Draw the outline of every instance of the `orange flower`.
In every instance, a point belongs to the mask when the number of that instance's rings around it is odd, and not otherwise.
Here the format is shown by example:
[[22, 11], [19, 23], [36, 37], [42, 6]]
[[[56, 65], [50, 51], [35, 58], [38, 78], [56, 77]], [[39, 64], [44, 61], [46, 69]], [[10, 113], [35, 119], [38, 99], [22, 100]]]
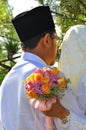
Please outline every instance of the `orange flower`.
[[60, 73], [60, 71], [56, 68], [52, 68], [54, 69], [50, 69], [51, 74], [55, 74], [59, 75]]
[[42, 88], [43, 88], [43, 91], [45, 94], [49, 94], [50, 92], [49, 84], [45, 83], [47, 84], [44, 84]]
[[51, 80], [50, 79], [48, 76], [44, 76], [43, 78], [43, 82], [46, 83], [47, 83]]
[[35, 73], [34, 76], [34, 80], [37, 81], [42, 81], [43, 77], [41, 73]]
[[66, 86], [67, 86], [67, 82], [64, 76], [61, 76], [59, 80], [58, 81], [58, 86], [61, 90], [65, 90]]
[[30, 98], [37, 98], [37, 94], [32, 90], [29, 90], [31, 91], [27, 91], [29, 92], [27, 93]]

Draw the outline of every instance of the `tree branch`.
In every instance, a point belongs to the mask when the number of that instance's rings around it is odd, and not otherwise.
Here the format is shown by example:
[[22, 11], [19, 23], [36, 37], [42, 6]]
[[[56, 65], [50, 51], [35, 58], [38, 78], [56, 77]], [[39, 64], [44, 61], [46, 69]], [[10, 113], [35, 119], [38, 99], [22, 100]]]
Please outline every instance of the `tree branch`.
[[7, 59], [0, 61], [0, 63], [9, 61], [13, 61], [13, 60], [21, 57], [19, 56], [9, 59]]
[[2, 66], [2, 67], [7, 69], [8, 70], [12, 69], [11, 68], [10, 66], [3, 64], [0, 62], [0, 66]]
[[79, 1], [83, 6], [86, 10], [86, 4], [83, 3], [82, 0], [79, 0]]
[[61, 17], [65, 17], [63, 18], [74, 20], [78, 20], [84, 23], [86, 22], [86, 20], [77, 19], [69, 17], [65, 14], [62, 14], [57, 12], [51, 11], [51, 12], [60, 16]]

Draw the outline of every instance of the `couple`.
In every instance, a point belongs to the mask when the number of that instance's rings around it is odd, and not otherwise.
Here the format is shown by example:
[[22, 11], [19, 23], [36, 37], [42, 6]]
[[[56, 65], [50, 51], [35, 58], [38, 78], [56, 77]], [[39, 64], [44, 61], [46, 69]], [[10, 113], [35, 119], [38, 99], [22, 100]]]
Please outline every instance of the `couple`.
[[[58, 47], [57, 38], [58, 38], [55, 30], [55, 26], [52, 18], [50, 10], [48, 6], [41, 6], [35, 8], [30, 11], [27, 11], [20, 14], [13, 19], [12, 22], [19, 37], [21, 42], [22, 42], [21, 46], [22, 46], [23, 53], [20, 59], [16, 65], [12, 68], [3, 81], [1, 87], [0, 96], [0, 107], [1, 107], [0, 111], [1, 121], [3, 125], [3, 129], [6, 130], [45, 130], [45, 126], [44, 123], [45, 117], [44, 113], [38, 110], [31, 106], [30, 101], [27, 97], [24, 91], [24, 81], [28, 75], [30, 75], [35, 69], [39, 67], [39, 68], [48, 67], [54, 64]], [[59, 69], [64, 72], [65, 76], [69, 78], [70, 78], [71, 82], [70, 87], [72, 89], [73, 95], [70, 90], [68, 90], [63, 98], [60, 102], [58, 101], [54, 104], [52, 106], [52, 113], [46, 112], [46, 115], [51, 116], [49, 115], [57, 117], [54, 121], [54, 130], [82, 130], [82, 128], [86, 129], [85, 122], [85, 112], [86, 110], [84, 106], [86, 104], [84, 98], [85, 100], [85, 80], [86, 76], [84, 75], [85, 71], [85, 57], [86, 45], [85, 47], [86, 41], [85, 37], [86, 35], [86, 26], [81, 25], [77, 25], [69, 29], [64, 38], [63, 41], [61, 56], [59, 63]], [[69, 115], [71, 115], [71, 117], [68, 126], [61, 123], [61, 119], [62, 120]]]

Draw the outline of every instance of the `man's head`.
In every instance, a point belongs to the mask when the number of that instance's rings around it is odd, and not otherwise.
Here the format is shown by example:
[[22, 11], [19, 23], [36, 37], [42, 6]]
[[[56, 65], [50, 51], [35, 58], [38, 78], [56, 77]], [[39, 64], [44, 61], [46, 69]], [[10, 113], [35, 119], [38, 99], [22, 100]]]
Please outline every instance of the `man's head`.
[[[54, 60], [55, 62], [56, 53], [56, 46], [54, 47], [54, 51], [53, 48], [54, 44], [51, 44], [51, 42], [55, 41], [53, 40], [52, 36], [52, 34], [54, 38], [55, 31], [55, 27], [52, 16], [50, 10], [51, 9], [47, 6], [41, 6], [37, 7], [29, 11], [24, 12], [16, 16], [12, 21], [12, 22], [19, 37], [21, 42], [22, 42], [23, 49], [24, 51], [28, 51], [37, 55], [41, 57], [48, 65], [53, 64]], [[55, 56], [51, 56], [52, 53], [52, 55], [54, 54]], [[53, 50], [53, 54], [52, 51]], [[53, 46], [50, 46], [51, 45]], [[50, 63], [51, 62], [53, 63]]]
[[54, 30], [55, 26], [52, 18], [50, 10], [48, 6], [41, 6], [37, 7], [29, 11], [24, 12], [16, 16], [12, 21], [12, 22], [19, 37], [21, 42], [25, 42], [40, 34], [41, 34], [50, 30]]

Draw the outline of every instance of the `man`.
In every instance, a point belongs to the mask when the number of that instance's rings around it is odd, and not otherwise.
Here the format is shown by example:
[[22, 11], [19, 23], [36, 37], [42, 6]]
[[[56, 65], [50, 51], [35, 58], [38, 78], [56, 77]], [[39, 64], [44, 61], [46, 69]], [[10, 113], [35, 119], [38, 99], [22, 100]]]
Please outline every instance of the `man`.
[[[21, 57], [17, 64], [12, 68], [5, 78], [1, 86], [1, 118], [3, 126], [5, 130], [44, 130], [44, 117], [45, 115], [41, 112], [37, 110], [36, 110], [30, 105], [29, 100], [26, 95], [24, 91], [24, 82], [25, 78], [29, 75], [37, 68], [41, 68], [45, 66], [49, 66], [54, 64], [56, 58], [57, 46], [56, 38], [57, 36], [55, 29], [55, 26], [48, 6], [40, 6], [28, 11], [24, 12], [15, 17], [12, 21], [13, 24], [22, 44], [22, 48], [24, 52]], [[52, 106], [52, 113], [48, 112], [45, 112], [46, 115], [59, 117], [60, 119], [64, 119], [69, 113], [57, 100], [57, 103]]]

